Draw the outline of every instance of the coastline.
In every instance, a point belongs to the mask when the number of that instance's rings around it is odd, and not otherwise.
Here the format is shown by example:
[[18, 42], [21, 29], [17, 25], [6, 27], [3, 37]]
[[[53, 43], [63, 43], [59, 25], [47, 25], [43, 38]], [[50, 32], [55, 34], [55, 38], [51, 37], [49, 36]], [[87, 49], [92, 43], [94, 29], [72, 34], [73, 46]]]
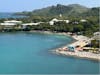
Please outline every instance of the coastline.
[[62, 48], [66, 47], [66, 46], [71, 44], [79, 40], [77, 40], [77, 39], [73, 37], [69, 34], [65, 32], [58, 32], [46, 31], [41, 31], [37, 30], [33, 30], [28, 32], [36, 32], [46, 34], [52, 34], [63, 35], [68, 37], [68, 36], [72, 38], [73, 40], [71, 43], [67, 44], [64, 45], [56, 48], [54, 49]]
[[[100, 55], [96, 55], [92, 53], [88, 52], [80, 52], [76, 53], [70, 52], [60, 51], [59, 52], [57, 48], [55, 51], [55, 55], [56, 54], [64, 55], [70, 57], [68, 56], [73, 57], [79, 58], [90, 59], [91, 60], [100, 61], [100, 57], [99, 59]], [[85, 55], [84, 56], [84, 54], [85, 54]], [[92, 55], [92, 56], [91, 57], [91, 55]], [[93, 57], [93, 55], [94, 55], [94, 56]]]
[[[54, 52], [55, 54], [65, 55], [66, 56], [76, 57], [76, 58], [85, 58], [85, 59], [97, 60], [97, 61], [100, 61], [100, 58], [99, 57], [100, 57], [100, 54], [95, 54], [90, 52], [85, 52], [85, 51], [82, 51], [82, 52], [69, 52], [69, 51], [59, 51], [59, 49], [63, 49], [66, 48], [68, 45], [76, 44], [76, 43], [79, 43], [80, 41], [84, 40], [84, 38], [83, 39], [77, 38], [77, 37], [80, 37], [80, 36], [76, 35], [75, 36], [72, 36], [67, 33], [64, 32], [51, 32], [51, 31], [30, 31], [30, 32], [39, 32], [39, 33], [45, 33], [45, 34], [58, 34], [58, 35], [65, 35], [65, 36], [69, 36], [72, 37], [75, 40], [68, 44], [52, 50], [50, 51]], [[82, 34], [81, 36], [88, 38], [89, 37], [83, 36]], [[77, 37], [76, 36], [77, 36]]]
[[[34, 30], [28, 32], [37, 32], [47, 34], [56, 34], [61, 35], [70, 36], [68, 33], [64, 32], [58, 32], [46, 31]], [[73, 39], [74, 39], [74, 38], [73, 37]], [[75, 38], [75, 40], [76, 40], [76, 39]]]
[[[3, 40], [5, 44], [6, 42], [10, 42], [10, 41], [14, 42], [14, 43], [11, 43], [11, 44], [7, 43], [8, 44], [9, 49], [8, 48], [5, 50], [5, 52], [3, 52], [3, 56], [5, 56], [5, 54], [6, 52], [9, 52], [9, 53], [7, 53], [7, 56], [9, 56], [8, 58], [11, 58], [12, 60], [10, 60], [10, 61], [13, 61], [14, 59], [12, 59], [13, 57], [11, 57], [11, 56], [14, 56], [16, 58], [16, 55], [18, 59], [17, 59], [18, 62], [20, 62], [21, 60], [23, 60], [22, 62], [25, 63], [25, 65], [19, 64], [22, 65], [21, 67], [25, 66], [26, 65], [27, 65], [26, 68], [27, 68], [27, 66], [29, 66], [28, 68], [29, 68], [29, 71], [28, 72], [30, 72], [30, 62], [34, 63], [31, 66], [33, 66], [34, 69], [35, 70], [34, 66], [36, 65], [39, 71], [40, 67], [41, 67], [41, 70], [44, 69], [45, 72], [45, 69], [47, 69], [48, 68], [48, 64], [50, 64], [49, 67], [53, 66], [51, 69], [52, 71], [51, 72], [55, 72], [56, 73], [55, 71], [56, 71], [56, 69], [58, 65], [58, 73], [60, 70], [62, 71], [63, 69], [68, 70], [70, 66], [70, 65], [73, 65], [71, 66], [71, 69], [73, 69], [73, 67], [80, 66], [80, 70], [83, 65], [84, 70], [86, 68], [88, 69], [88, 67], [91, 73], [92, 70], [94, 70], [94, 69], [91, 69], [91, 67], [94, 67], [95, 69], [98, 68], [99, 62], [96, 61], [92, 61], [90, 60], [89, 62], [88, 60], [85, 60], [84, 59], [83, 60], [79, 58], [73, 58], [73, 57], [70, 57], [69, 56], [68, 57], [64, 55], [57, 55], [57, 54], [53, 54], [51, 50], [52, 50], [52, 47], [53, 49], [58, 47], [64, 46], [66, 43], [68, 41], [66, 39], [67, 37], [66, 36], [59, 36], [59, 35], [56, 35], [55, 34], [53, 35], [51, 34], [51, 35], [48, 35], [48, 34], [47, 35], [46, 34], [39, 34], [39, 33], [22, 32], [20, 33], [19, 31], [18, 33], [10, 34], [8, 32], [7, 34], [4, 34], [4, 36], [5, 38], [3, 38], [1, 39], [1, 44]], [[57, 44], [59, 46], [53, 46], [53, 45], [51, 45], [51, 47], [50, 46], [47, 46], [48, 43], [48, 41], [46, 41], [47, 43], [45, 44], [45, 42], [44, 41], [41, 41], [41, 40], [46, 40], [44, 39], [44, 36], [48, 37], [47, 36], [50, 36], [50, 40], [52, 35], [52, 37], [55, 38], [55, 36], [57, 36], [57, 38], [58, 40], [57, 41], [59, 41], [58, 43], [61, 43], [59, 40], [61, 40], [61, 39], [65, 39], [65, 41], [63, 45], [59, 45]], [[18, 50], [16, 50], [16, 44], [18, 44], [17, 47], [20, 47], [20, 48], [18, 48]], [[50, 43], [55, 45], [56, 41]], [[39, 36], [40, 40], [36, 40], [36, 38], [38, 38]], [[36, 44], [36, 43], [33, 42], [38, 42], [39, 41], [41, 42]], [[23, 56], [24, 56], [24, 58], [26, 58], [26, 59], [23, 60]], [[5, 41], [5, 38], [9, 38], [9, 39], [6, 39], [6, 41]], [[44, 62], [46, 58], [47, 59], [46, 62]], [[77, 69], [75, 67], [73, 71]], [[40, 36], [43, 36], [43, 38], [41, 39], [41, 37]], [[11, 52], [15, 53], [12, 55]], [[2, 50], [1, 50], [1, 55], [2, 55]], [[76, 63], [79, 62], [83, 64]], [[5, 63], [3, 65], [6, 67]], [[40, 67], [38, 67], [38, 64], [41, 64], [39, 65]], [[9, 60], [6, 61], [6, 62], [9, 62]], [[9, 66], [7, 66], [7, 68], [9, 68]], [[33, 36], [36, 35], [37, 37]], [[22, 52], [19, 54], [20, 51]], [[41, 67], [42, 64], [44, 65]], [[62, 68], [59, 70], [60, 67]], [[12, 49], [10, 49], [10, 46]], [[46, 47], [46, 48], [43, 48], [43, 47]], [[16, 63], [14, 64], [16, 66]], [[2, 70], [2, 67], [0, 68]], [[15, 67], [15, 70], [16, 70], [16, 67]], [[47, 40], [49, 39], [47, 38]], [[44, 43], [42, 43], [42, 42], [44, 42]], [[41, 43], [43, 44], [41, 45]], [[25, 53], [23, 53], [24, 51]], [[10, 57], [9, 55], [11, 55]], [[35, 58], [36, 60], [34, 60]], [[28, 63], [26, 63], [28, 61]], [[45, 65], [45, 63], [47, 64]], [[84, 63], [86, 63], [85, 65]], [[13, 65], [11, 67], [13, 67]], [[96, 66], [95, 68], [94, 66]], [[44, 68], [42, 68], [42, 67], [44, 67]], [[34, 70], [32, 69], [32, 71]], [[25, 72], [27, 72], [26, 70]], [[5, 37], [8, 36], [8, 37]], [[35, 39], [32, 39], [35, 38]], [[44, 45], [44, 46], [41, 46]], [[37, 46], [37, 49], [36, 46]], [[78, 70], [77, 70], [78, 73]], [[9, 36], [9, 35], [11, 35]], [[38, 35], [40, 35], [38, 36]], [[65, 37], [63, 38], [63, 37]], [[64, 41], [62, 40], [62, 41]], [[22, 54], [24, 54], [22, 55]], [[27, 59], [27, 58], [29, 58]], [[88, 65], [88, 64], [90, 64]], [[76, 65], [74, 66], [74, 65]], [[20, 69], [20, 67], [19, 68]], [[55, 68], [53, 69], [53, 68]], [[54, 37], [53, 37], [54, 36]], [[58, 38], [59, 38], [59, 39]], [[56, 39], [55, 39], [56, 40]], [[71, 42], [71, 41], [70, 41]], [[16, 42], [16, 43], [15, 42]], [[63, 43], [63, 42], [62, 42]], [[15, 44], [14, 44], [15, 43]], [[18, 44], [19, 43], [19, 44]], [[12, 47], [13, 47], [13, 48]], [[36, 48], [36, 49], [35, 49]], [[38, 49], [39, 48], [39, 49]], [[15, 52], [16, 51], [16, 52]], [[22, 56], [22, 57], [21, 56]], [[16, 60], [16, 59], [15, 59]], [[78, 60], [78, 61], [77, 61]], [[76, 62], [75, 61], [76, 61]], [[28, 64], [29, 64], [29, 65]], [[2, 66], [2, 65], [1, 65]], [[93, 65], [93, 66], [92, 66]], [[84, 67], [85, 66], [85, 67]], [[90, 67], [90, 68], [89, 68]], [[28, 69], [27, 69], [28, 70]], [[36, 70], [37, 70], [37, 69]], [[55, 70], [54, 70], [55, 69]], [[98, 70], [98, 69], [97, 69]], [[66, 71], [65, 72], [66, 72]], [[96, 72], [97, 72], [97, 71]]]
[[[96, 54], [88, 52], [82, 52], [84, 51], [80, 52], [76, 52], [62, 51], [64, 50], [60, 51], [58, 50], [60, 49], [64, 49], [69, 45], [76, 44], [85, 39], [82, 39], [78, 38], [78, 35], [72, 36], [68, 33], [64, 32], [57, 32], [47, 31], [43, 31], [33, 30], [31, 31], [27, 31], [29, 32], [33, 32], [31, 33], [36, 32], [46, 34], [52, 34], [63, 35], [68, 36], [74, 39], [71, 43], [63, 45], [63, 46], [58, 47], [51, 50], [49, 51], [55, 52], [53, 53], [58, 54], [68, 56], [74, 57], [81, 58], [89, 59], [96, 60], [100, 61], [100, 57], [99, 59], [100, 55], [100, 54]], [[81, 35], [84, 37], [87, 37], [85, 36]], [[76, 38], [76, 36], [77, 36], [77, 37]]]
[[[63, 48], [64, 50], [67, 46], [68, 45], [61, 47], [54, 50], [56, 54], [59, 54], [73, 57], [81, 58], [95, 60], [100, 61], [100, 54], [96, 54], [91, 52], [81, 51], [72, 52], [70, 51], [64, 51]], [[69, 44], [70, 45], [77, 45], [75, 44], [80, 43], [80, 39], [79, 41], [78, 38], [72, 37], [78, 41], [75, 41]], [[62, 50], [61, 51], [61, 49], [62, 49]]]

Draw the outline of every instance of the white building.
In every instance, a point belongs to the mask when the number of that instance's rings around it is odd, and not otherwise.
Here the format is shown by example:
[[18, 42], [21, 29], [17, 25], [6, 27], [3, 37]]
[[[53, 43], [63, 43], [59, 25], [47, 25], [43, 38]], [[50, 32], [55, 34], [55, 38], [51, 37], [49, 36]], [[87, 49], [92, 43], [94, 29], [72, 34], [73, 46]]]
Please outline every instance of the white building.
[[77, 21], [73, 21], [72, 24], [79, 24], [79, 22]]
[[45, 23], [43, 22], [39, 22], [35, 23], [26, 23], [22, 24], [22, 26], [26, 26], [33, 25], [38, 25], [42, 23]]
[[13, 26], [17, 24], [13, 23], [0, 23], [0, 25], [5, 26]]
[[40, 23], [25, 23], [21, 25], [24, 26], [29, 26], [34, 25], [38, 25]]
[[43, 22], [38, 22], [36, 23], [26, 23], [22, 24], [22, 27], [25, 28], [28, 26], [32, 26], [42, 24], [40, 23], [45, 23]]
[[5, 29], [11, 29], [17, 24], [13, 23], [0, 23], [0, 27], [1, 26]]
[[69, 23], [69, 20], [59, 20], [55, 18], [53, 19], [49, 22], [50, 25], [54, 25], [55, 22], [64, 21], [67, 23]]
[[70, 21], [68, 20], [63, 20], [68, 24]]
[[21, 24], [23, 22], [21, 21], [14, 20], [10, 20], [8, 21], [4, 21], [4, 23], [10, 23]]
[[[5, 29], [11, 29], [18, 24], [21, 24], [22, 22], [22, 21], [10, 20], [8, 21], [4, 21], [4, 23], [0, 23], [0, 27], [1, 26]], [[20, 26], [19, 25], [19, 27], [20, 27]]]
[[82, 19], [81, 18], [80, 22], [86, 22], [88, 20]]

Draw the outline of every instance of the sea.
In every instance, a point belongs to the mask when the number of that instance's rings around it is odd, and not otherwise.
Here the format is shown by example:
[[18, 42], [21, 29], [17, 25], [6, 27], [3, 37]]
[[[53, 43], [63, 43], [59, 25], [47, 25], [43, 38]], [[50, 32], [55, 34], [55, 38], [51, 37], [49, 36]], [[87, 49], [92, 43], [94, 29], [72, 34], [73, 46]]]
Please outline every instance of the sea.
[[27, 16], [19, 15], [14, 15], [14, 13], [10, 12], [0, 12], [0, 19], [4, 19], [11, 18], [23, 18]]
[[61, 35], [55, 34], [47, 34], [35, 32], [10, 32], [7, 33], [3, 32], [5, 33], [0, 33], [0, 74], [36, 74], [34, 75], [39, 74], [100, 74], [99, 70], [99, 66], [100, 62], [86, 59], [73, 57], [68, 56], [58, 55], [52, 52], [55, 48], [62, 47], [60, 46], [66, 45], [66, 46], [74, 40], [72, 37], [68, 36]]

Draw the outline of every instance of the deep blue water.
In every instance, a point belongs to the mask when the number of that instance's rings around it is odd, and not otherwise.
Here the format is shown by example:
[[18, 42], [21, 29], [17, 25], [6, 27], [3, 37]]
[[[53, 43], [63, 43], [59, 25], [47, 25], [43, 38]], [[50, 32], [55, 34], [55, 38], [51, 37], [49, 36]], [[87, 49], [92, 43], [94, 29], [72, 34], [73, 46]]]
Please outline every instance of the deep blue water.
[[70, 37], [60, 35], [52, 34], [51, 35], [38, 33], [26, 33], [22, 32], [24, 33], [0, 33], [0, 74], [78, 74], [98, 74], [99, 72], [99, 65], [100, 63], [96, 61], [86, 60], [87, 59], [82, 59], [71, 57], [64, 56], [53, 54], [51, 51], [52, 49], [60, 46], [66, 44], [70, 43], [73, 39]]
[[27, 16], [18, 15], [14, 15], [14, 13], [0, 13], [0, 19], [3, 18], [22, 18]]

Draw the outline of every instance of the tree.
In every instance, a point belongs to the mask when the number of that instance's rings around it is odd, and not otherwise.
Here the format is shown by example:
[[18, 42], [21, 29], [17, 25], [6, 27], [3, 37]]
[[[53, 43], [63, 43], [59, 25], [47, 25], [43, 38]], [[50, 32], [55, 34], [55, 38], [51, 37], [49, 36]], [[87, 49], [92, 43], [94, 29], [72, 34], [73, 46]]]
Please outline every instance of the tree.
[[82, 25], [75, 25], [74, 27], [74, 31], [77, 32], [83, 31], [83, 29], [84, 29]]

